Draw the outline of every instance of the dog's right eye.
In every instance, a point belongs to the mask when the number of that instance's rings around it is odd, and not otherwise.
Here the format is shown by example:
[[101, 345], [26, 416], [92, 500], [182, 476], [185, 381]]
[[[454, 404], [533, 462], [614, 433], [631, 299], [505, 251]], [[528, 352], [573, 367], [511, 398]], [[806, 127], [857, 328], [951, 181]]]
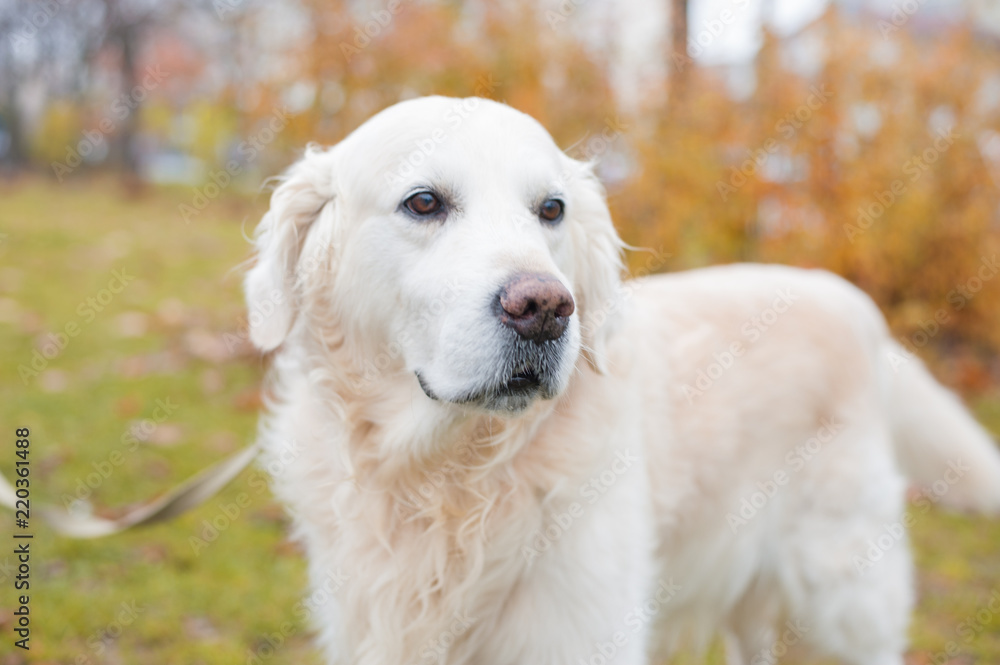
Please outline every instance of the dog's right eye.
[[441, 211], [442, 207], [442, 202], [434, 193], [423, 191], [410, 196], [404, 203], [408, 211], [417, 216], [428, 216], [433, 215]]

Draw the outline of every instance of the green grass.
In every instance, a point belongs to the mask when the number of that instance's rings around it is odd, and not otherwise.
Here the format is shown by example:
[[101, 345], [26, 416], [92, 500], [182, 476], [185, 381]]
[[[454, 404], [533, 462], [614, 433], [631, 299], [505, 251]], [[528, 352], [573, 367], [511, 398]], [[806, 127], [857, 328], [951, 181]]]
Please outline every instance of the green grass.
[[[177, 204], [191, 200], [189, 191], [159, 192], [137, 200], [123, 200], [112, 183], [86, 182], [59, 186], [24, 180], [3, 186], [0, 214], [0, 318], [11, 319], [0, 322], [0, 434], [6, 441], [0, 467], [11, 477], [14, 427], [30, 427], [33, 499], [63, 505], [66, 495], [84, 494], [98, 514], [153, 496], [253, 439], [262, 363], [245, 352], [224, 359], [200, 348], [198, 338], [217, 344], [224, 333], [238, 334], [242, 328], [241, 273], [232, 269], [249, 255], [242, 222], [251, 230], [260, 210], [242, 200], [217, 200], [189, 226], [178, 215]], [[242, 663], [291, 617], [305, 584], [303, 560], [284, 540], [285, 520], [267, 492], [247, 471], [215, 500], [173, 523], [100, 540], [80, 541], [59, 538], [34, 516], [31, 660], [40, 663]], [[17, 367], [28, 364], [47, 333], [62, 330], [73, 321], [80, 329], [41, 375], [22, 380]], [[271, 663], [317, 663], [301, 622], [294, 621]], [[204, 520], [226, 519], [219, 505], [233, 503], [242, 491], [251, 502], [211, 544], [196, 553], [189, 539], [202, 534]], [[156, 416], [157, 399], [177, 406], [159, 427], [169, 434], [159, 444], [122, 441], [132, 424]], [[114, 269], [135, 277], [94, 317], [76, 308], [106, 288]], [[4, 631], [0, 663], [25, 662]], [[1, 573], [5, 621], [13, 608], [8, 569]], [[144, 319], [146, 331], [127, 337], [128, 319]], [[2, 517], [5, 535], [14, 527], [7, 514]]]
[[[33, 501], [59, 504], [82, 488], [93, 511], [106, 515], [172, 486], [206, 465], [253, 440], [262, 362], [243, 346], [227, 357], [219, 340], [242, 329], [243, 311], [238, 264], [247, 258], [249, 247], [242, 235], [254, 226], [265, 202], [222, 197], [186, 226], [176, 207], [191, 200], [191, 191], [154, 191], [139, 199], [124, 199], [114, 183], [84, 180], [58, 186], [34, 180], [0, 184], [0, 438], [0, 469], [12, 476], [14, 427], [30, 427]], [[285, 541], [286, 519], [253, 472], [247, 472], [207, 505], [169, 524], [103, 539], [82, 541], [59, 538], [35, 515], [32, 519], [31, 656], [12, 646], [10, 618], [13, 605], [10, 546], [0, 548], [0, 626], [0, 664], [176, 663], [234, 665], [258, 651], [261, 663], [319, 663], [295, 607], [306, 582], [301, 554]], [[1000, 589], [1000, 522], [933, 512], [919, 517], [913, 532], [919, 570], [920, 604], [913, 624], [911, 665], [946, 662], [933, 657], [953, 640], [961, 650], [951, 665], [1000, 663], [1000, 616], [979, 614], [992, 592]], [[38, 376], [20, 377], [19, 366], [30, 366], [33, 351], [45, 345], [45, 335], [75, 322], [80, 330]], [[154, 416], [158, 399], [177, 405], [151, 441], [135, 446], [121, 439], [133, 424]], [[205, 520], [227, 520], [220, 505], [234, 504], [242, 492], [249, 503], [209, 545], [196, 552], [190, 539], [203, 534]], [[114, 269], [135, 277], [90, 320], [85, 303], [107, 287]], [[982, 400], [978, 414], [1000, 433], [1000, 400]], [[14, 527], [10, 514], [0, 517], [5, 539]], [[705, 662], [723, 663], [716, 645]]]

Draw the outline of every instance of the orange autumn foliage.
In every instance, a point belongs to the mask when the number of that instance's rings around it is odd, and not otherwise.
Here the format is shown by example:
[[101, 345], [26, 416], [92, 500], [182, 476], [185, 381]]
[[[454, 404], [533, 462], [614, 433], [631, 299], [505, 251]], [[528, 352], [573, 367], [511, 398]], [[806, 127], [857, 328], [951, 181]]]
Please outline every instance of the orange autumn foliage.
[[[578, 156], [604, 158], [604, 171], [622, 176], [609, 182], [610, 203], [620, 232], [627, 243], [669, 254], [651, 263], [648, 253], [634, 252], [628, 258], [633, 269], [676, 270], [737, 261], [778, 262], [834, 270], [869, 292], [887, 315], [896, 335], [943, 372], [945, 380], [967, 389], [982, 389], [1000, 378], [1000, 285], [993, 259], [1000, 251], [1000, 65], [996, 47], [959, 25], [917, 35], [903, 29], [883, 37], [872, 19], [829, 12], [794, 38], [766, 35], [763, 48], [745, 74], [757, 79], [750, 96], [738, 101], [728, 94], [722, 70], [691, 66], [685, 73], [684, 98], [650, 102], [632, 117], [616, 111], [608, 65], [599, 53], [582, 45], [565, 23], [553, 24], [535, 10], [485, 7], [476, 15], [455, 5], [401, 2], [384, 25], [372, 14], [353, 15], [337, 4], [312, 0], [316, 38], [303, 46], [289, 80], [304, 78], [320, 83], [315, 107], [293, 119], [286, 141], [334, 143], [378, 110], [408, 96], [432, 94], [489, 96], [532, 114]], [[826, 54], [811, 71], [803, 72], [801, 50], [811, 45]]]

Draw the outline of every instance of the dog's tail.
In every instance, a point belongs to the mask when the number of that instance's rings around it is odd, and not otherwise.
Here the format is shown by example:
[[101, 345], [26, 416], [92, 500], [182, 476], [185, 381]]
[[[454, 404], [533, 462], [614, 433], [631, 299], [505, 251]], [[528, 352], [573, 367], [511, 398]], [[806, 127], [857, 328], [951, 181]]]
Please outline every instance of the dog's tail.
[[961, 510], [1000, 514], [1000, 452], [992, 438], [963, 405], [958, 397], [937, 382], [919, 359], [909, 354], [893, 342], [888, 354], [890, 368], [889, 405], [893, 437], [898, 460], [906, 476], [919, 487], [923, 494], [941, 505]]

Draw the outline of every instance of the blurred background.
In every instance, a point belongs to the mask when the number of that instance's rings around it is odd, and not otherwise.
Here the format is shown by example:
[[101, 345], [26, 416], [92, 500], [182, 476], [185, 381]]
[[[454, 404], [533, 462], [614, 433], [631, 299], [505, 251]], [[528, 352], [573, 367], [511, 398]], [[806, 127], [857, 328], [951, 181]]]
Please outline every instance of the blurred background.
[[[378, 110], [405, 98], [428, 94], [491, 97], [537, 117], [573, 157], [596, 160], [620, 234], [629, 244], [654, 250], [628, 256], [634, 275], [739, 261], [764, 261], [831, 269], [873, 295], [905, 348], [926, 360], [940, 379], [960, 392], [995, 433], [1000, 427], [1000, 101], [1000, 2], [993, 0], [571, 0], [557, 2], [158, 0], [0, 0], [0, 421], [10, 439], [16, 426], [32, 429], [33, 499], [112, 517], [253, 440], [264, 363], [248, 346], [238, 267], [249, 257], [248, 235], [268, 204], [261, 184], [293, 162], [307, 143], [333, 144]], [[302, 562], [260, 472], [247, 472], [218, 498], [174, 523], [100, 541], [63, 541], [36, 519], [34, 631], [30, 654], [0, 642], [0, 663], [317, 663], [309, 643]], [[993, 521], [916, 510], [914, 531], [921, 591], [908, 665], [1000, 663], [1000, 527]], [[13, 557], [0, 554], [0, 584], [11, 585]], [[676, 663], [723, 662], [717, 646], [703, 659], [685, 655]], [[13, 597], [3, 592], [0, 625], [10, 626]], [[15, 458], [4, 454], [0, 468], [10, 477]]]

